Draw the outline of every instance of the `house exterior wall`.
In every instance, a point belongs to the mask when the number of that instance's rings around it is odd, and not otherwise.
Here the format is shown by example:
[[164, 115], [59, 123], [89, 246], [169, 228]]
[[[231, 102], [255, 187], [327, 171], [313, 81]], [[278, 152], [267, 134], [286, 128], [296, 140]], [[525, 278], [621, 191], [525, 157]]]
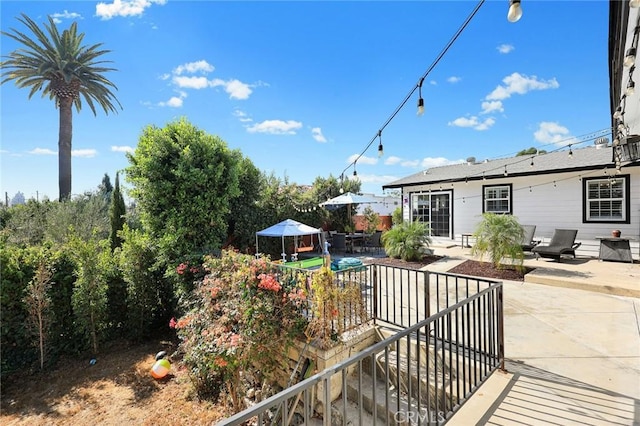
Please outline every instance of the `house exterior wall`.
[[460, 234], [472, 233], [480, 221], [483, 210], [483, 185], [512, 185], [511, 198], [513, 215], [518, 218], [519, 223], [536, 225], [535, 237], [545, 242], [549, 241], [555, 229], [578, 229], [577, 241], [583, 243], [577, 254], [597, 256], [599, 247], [598, 237], [611, 235], [612, 230], [619, 229], [623, 237], [632, 237], [631, 246], [634, 259], [640, 258], [640, 167], [623, 167], [620, 175], [615, 175], [615, 169], [607, 172], [614, 176], [628, 176], [630, 182], [628, 195], [630, 202], [629, 223], [584, 223], [583, 218], [584, 207], [582, 178], [607, 178], [603, 170], [509, 177], [442, 184], [429, 184], [406, 186], [402, 188], [403, 202], [403, 212], [406, 218], [412, 216], [405, 209], [412, 209], [410, 194], [446, 191], [452, 191], [452, 236], [449, 240], [453, 243], [461, 242]]

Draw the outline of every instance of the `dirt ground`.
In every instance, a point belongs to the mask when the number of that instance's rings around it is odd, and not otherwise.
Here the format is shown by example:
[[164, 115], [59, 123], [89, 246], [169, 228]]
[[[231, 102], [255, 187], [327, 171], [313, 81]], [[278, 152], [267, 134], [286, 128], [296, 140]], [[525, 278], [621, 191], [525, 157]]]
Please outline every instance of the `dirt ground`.
[[131, 425], [193, 425], [212, 424], [226, 415], [219, 407], [191, 396], [191, 386], [187, 374], [176, 362], [172, 363], [171, 372], [160, 381], [151, 377], [150, 370], [154, 363], [156, 353], [162, 350], [173, 353], [173, 343], [157, 339], [143, 344], [133, 345], [120, 344], [106, 350], [97, 357], [94, 365], [90, 365], [90, 359], [62, 361], [53, 371], [12, 377], [2, 381], [1, 388], [0, 425], [71, 425], [75, 426], [120, 425], [127, 423]]

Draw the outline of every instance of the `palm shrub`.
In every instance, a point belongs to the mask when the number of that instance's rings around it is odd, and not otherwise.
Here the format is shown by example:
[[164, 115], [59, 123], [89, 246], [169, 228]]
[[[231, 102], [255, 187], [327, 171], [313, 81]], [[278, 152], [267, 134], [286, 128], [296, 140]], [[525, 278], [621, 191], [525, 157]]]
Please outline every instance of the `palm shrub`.
[[473, 235], [476, 240], [475, 244], [472, 249], [472, 254], [481, 258], [488, 254], [491, 261], [496, 269], [502, 269], [504, 265], [502, 263], [503, 259], [511, 259], [511, 264], [513, 264], [518, 271], [522, 272], [524, 256], [521, 244], [524, 234], [522, 227], [515, 216], [490, 213], [483, 213], [482, 220], [477, 226]]
[[428, 224], [423, 222], [411, 222], [405, 221], [395, 225], [392, 229], [383, 233], [380, 240], [383, 244], [386, 252], [390, 257], [397, 258], [407, 261], [413, 261], [420, 260], [427, 252], [431, 241]]

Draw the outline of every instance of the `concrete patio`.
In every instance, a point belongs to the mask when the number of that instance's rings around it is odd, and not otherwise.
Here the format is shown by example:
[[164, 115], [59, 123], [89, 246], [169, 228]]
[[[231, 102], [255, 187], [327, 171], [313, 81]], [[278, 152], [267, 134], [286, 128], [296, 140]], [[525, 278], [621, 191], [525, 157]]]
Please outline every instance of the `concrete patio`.
[[[505, 347], [506, 371], [497, 371], [482, 385], [447, 424], [452, 425], [492, 424], [497, 425], [640, 425], [640, 263], [603, 262], [593, 258], [565, 259], [558, 261], [529, 257], [525, 261], [525, 265], [536, 269], [526, 275], [524, 282], [504, 281]], [[433, 245], [434, 253], [445, 258], [425, 268], [436, 272], [444, 272], [472, 257], [470, 249], [457, 246]], [[369, 257], [364, 253], [356, 256]]]

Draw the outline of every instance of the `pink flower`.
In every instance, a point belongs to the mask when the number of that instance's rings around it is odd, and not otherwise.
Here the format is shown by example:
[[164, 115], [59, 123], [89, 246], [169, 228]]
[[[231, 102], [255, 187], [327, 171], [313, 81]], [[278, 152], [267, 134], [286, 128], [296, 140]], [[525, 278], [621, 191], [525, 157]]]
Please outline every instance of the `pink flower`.
[[282, 288], [278, 281], [277, 281], [273, 275], [261, 274], [257, 277], [260, 281], [258, 284], [258, 288], [272, 291], [277, 292]]
[[177, 324], [176, 318], [174, 317], [173, 316], [169, 322], [169, 326], [171, 329], [175, 329]]
[[182, 263], [176, 268], [176, 272], [180, 275], [183, 275], [186, 271], [188, 267], [188, 264]]

